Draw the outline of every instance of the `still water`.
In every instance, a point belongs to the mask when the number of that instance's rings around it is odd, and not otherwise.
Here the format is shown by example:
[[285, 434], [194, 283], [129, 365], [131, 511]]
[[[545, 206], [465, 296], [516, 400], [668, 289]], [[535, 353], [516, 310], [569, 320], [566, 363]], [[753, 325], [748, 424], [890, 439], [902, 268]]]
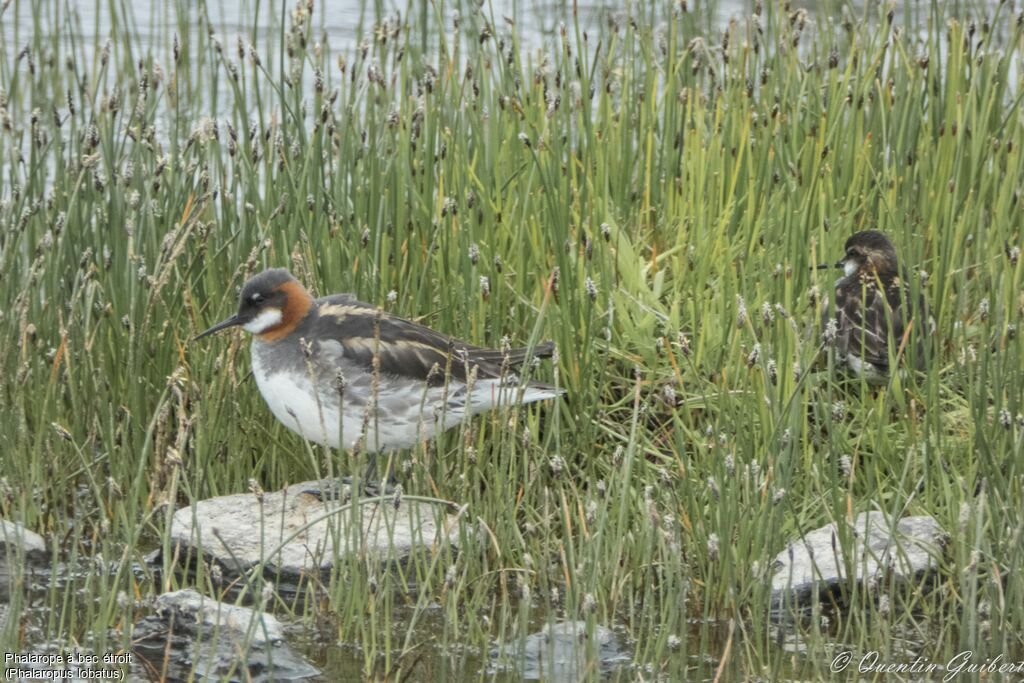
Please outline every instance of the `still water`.
[[[0, 37], [5, 54], [12, 57], [32, 41], [33, 5], [45, 17], [55, 17], [71, 32], [80, 51], [88, 58], [92, 47], [129, 32], [135, 45], [146, 45], [156, 55], [170, 50], [176, 34], [182, 40], [200, 27], [199, 16], [203, 12], [218, 39], [227, 46], [239, 37], [260, 47], [264, 39], [278, 35], [281, 25], [287, 26], [295, 1], [262, 2], [258, 0], [214, 0], [204, 3], [155, 1], [115, 3], [125, 25], [111, 25], [110, 4], [91, 0], [70, 0], [66, 3], [14, 0], [0, 18]], [[582, 30], [592, 30], [611, 13], [622, 13], [628, 2], [561, 2], [526, 0], [480, 0], [400, 3], [383, 0], [322, 0], [314, 4], [313, 19], [319, 44], [333, 52], [350, 52], [357, 48], [361, 37], [371, 29], [377, 16], [405, 16], [414, 30], [425, 13], [442, 19], [449, 29], [461, 18], [479, 14], [499, 25], [515, 25], [520, 38], [528, 48], [543, 48], [548, 38], [557, 35], [560, 24], [571, 22], [576, 10]], [[846, 12], [858, 17], [895, 10], [898, 21], [914, 26], [926, 21], [931, 3], [927, 0], [882, 3], [859, 0], [852, 2], [796, 0], [788, 4], [806, 9], [814, 21], [830, 21]], [[698, 16], [710, 35], [752, 12], [753, 1], [727, 0], [712, 2], [688, 0], [686, 9]], [[999, 0], [962, 4], [963, 11], [975, 10], [981, 18], [999, 4]], [[963, 14], [957, 2], [946, 8], [953, 14]], [[43, 25], [55, 25], [52, 20], [43, 19]]]

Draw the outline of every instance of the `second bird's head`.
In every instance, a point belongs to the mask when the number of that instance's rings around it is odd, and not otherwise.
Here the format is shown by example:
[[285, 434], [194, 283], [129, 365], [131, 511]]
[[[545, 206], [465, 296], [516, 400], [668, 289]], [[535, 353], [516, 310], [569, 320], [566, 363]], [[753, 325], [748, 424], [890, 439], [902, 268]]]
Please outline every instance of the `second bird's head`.
[[239, 326], [266, 341], [273, 341], [282, 337], [295, 328], [308, 313], [313, 303], [310, 294], [287, 270], [278, 268], [266, 270], [254, 276], [245, 283], [240, 294], [237, 314], [213, 326], [196, 336], [196, 340], [229, 328]]
[[824, 264], [818, 268], [827, 268], [834, 267], [843, 269], [846, 276], [852, 276], [859, 273], [867, 273], [871, 275], [879, 275], [892, 274], [898, 272], [898, 263], [895, 248], [886, 235], [881, 232], [873, 230], [868, 230], [855, 233], [847, 239], [844, 248], [844, 257], [832, 266]]

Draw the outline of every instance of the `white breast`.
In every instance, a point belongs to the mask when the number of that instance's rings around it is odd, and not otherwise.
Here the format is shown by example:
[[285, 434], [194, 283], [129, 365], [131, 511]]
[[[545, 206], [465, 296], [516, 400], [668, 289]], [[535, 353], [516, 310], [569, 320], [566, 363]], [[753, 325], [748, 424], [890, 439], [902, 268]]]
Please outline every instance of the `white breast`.
[[367, 418], [367, 396], [359, 396], [358, 386], [350, 386], [347, 390], [351, 399], [341, 404], [329, 388], [317, 395], [314, 383], [308, 376], [293, 372], [271, 372], [258, 346], [259, 342], [254, 342], [252, 353], [252, 366], [257, 385], [269, 408], [278, 420], [307, 440], [334, 448], [353, 449], [361, 439], [363, 451], [372, 452], [407, 448], [434, 435], [437, 425], [434, 401], [424, 400], [422, 389], [414, 392], [411, 386], [402, 391], [394, 391], [392, 387], [382, 388], [377, 415]]
[[300, 382], [292, 375], [288, 373], [268, 374], [258, 361], [258, 355], [253, 355], [253, 373], [260, 391], [274, 415], [284, 424], [309, 440], [321, 443], [331, 443], [326, 427], [328, 416], [323, 414], [323, 426], [321, 426], [320, 408], [312, 392], [311, 382]]
[[862, 378], [870, 384], [884, 384], [886, 379], [886, 375], [878, 370], [876, 366], [871, 363], [865, 361], [852, 353], [848, 353], [846, 357], [847, 366], [857, 377]]
[[[379, 382], [376, 403], [370, 394], [373, 385], [369, 373], [358, 373], [344, 366], [341, 354], [335, 361], [344, 370], [347, 381], [341, 401], [331, 382], [321, 379], [318, 394], [316, 382], [305, 373], [272, 368], [269, 359], [273, 348], [256, 340], [252, 347], [252, 368], [257, 385], [268, 406], [277, 419], [307, 440], [334, 448], [352, 449], [359, 441], [365, 453], [408, 448], [462, 422], [470, 416], [503, 405], [532, 402], [556, 397], [559, 392], [529, 386], [523, 390], [489, 379], [479, 380], [468, 397], [462, 384], [453, 381], [447, 388], [428, 387], [425, 383], [384, 376]], [[375, 414], [367, 416], [367, 411], [375, 405]]]
[[[262, 356], [254, 346], [252, 356], [253, 373], [258, 387], [268, 406], [276, 418], [289, 428], [310, 441], [336, 448], [340, 446], [342, 432], [353, 434], [352, 444], [362, 425], [343, 423], [337, 404], [331, 405], [317, 398], [311, 379], [300, 374], [288, 372], [271, 372], [265, 367]], [[346, 444], [347, 449], [351, 444]]]

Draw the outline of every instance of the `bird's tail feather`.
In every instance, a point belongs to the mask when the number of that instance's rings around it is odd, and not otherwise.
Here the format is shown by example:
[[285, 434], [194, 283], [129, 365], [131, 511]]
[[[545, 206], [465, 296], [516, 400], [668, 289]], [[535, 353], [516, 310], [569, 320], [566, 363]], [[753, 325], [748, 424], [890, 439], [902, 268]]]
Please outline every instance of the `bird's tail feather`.
[[538, 382], [528, 382], [525, 386], [500, 380], [485, 379], [478, 381], [474, 387], [470, 401], [473, 407], [473, 413], [479, 413], [500, 406], [509, 406], [519, 404], [525, 404], [557, 398], [565, 394], [565, 390], [554, 386]]

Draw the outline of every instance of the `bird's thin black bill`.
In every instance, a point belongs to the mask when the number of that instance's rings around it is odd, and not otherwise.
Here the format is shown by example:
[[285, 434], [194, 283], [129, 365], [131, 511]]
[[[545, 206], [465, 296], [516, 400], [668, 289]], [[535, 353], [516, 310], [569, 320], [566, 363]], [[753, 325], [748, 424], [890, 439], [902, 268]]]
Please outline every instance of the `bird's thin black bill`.
[[219, 323], [209, 328], [192, 339], [196, 341], [215, 333], [231, 327], [237, 326], [242, 324], [237, 315], [230, 318]]
[[828, 269], [839, 268], [840, 269], [844, 267], [844, 262], [838, 262], [834, 264], [820, 264], [816, 266], [811, 268], [813, 270], [817, 269], [819, 270], [824, 269]]

